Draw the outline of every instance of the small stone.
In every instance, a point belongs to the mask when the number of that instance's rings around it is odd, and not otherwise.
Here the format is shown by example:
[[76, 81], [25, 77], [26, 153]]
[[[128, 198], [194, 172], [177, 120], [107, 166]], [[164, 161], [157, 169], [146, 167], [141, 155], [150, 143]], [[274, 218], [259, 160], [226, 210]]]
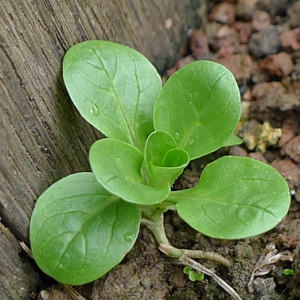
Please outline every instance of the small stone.
[[266, 163], [268, 163], [268, 162], [261, 152], [251, 152], [250, 154], [249, 152], [249, 157], [250, 157], [256, 160]]
[[181, 288], [185, 287], [186, 283], [186, 279], [185, 279], [183, 271], [182, 273], [182, 268], [180, 271], [178, 268], [177, 272], [171, 274], [169, 278], [169, 281], [172, 286], [176, 288]]
[[198, 59], [204, 56], [209, 53], [209, 48], [208, 39], [207, 35], [203, 33], [198, 30], [193, 30], [189, 39], [189, 47], [191, 51], [192, 56], [197, 59]]
[[[262, 296], [266, 295], [270, 296], [270, 294], [275, 292], [276, 285], [273, 277], [269, 278], [259, 278], [258, 276], [258, 278], [254, 280], [254, 289], [257, 294]], [[273, 297], [271, 298], [267, 298], [270, 299], [274, 299]], [[260, 297], [259, 299], [261, 299]]]
[[278, 158], [273, 161], [272, 160], [271, 166], [273, 167], [285, 178], [288, 183], [290, 188], [293, 189], [297, 183], [298, 183], [300, 174], [297, 166], [292, 160], [287, 158], [285, 159], [280, 159]]
[[225, 26], [221, 26], [217, 32], [216, 37], [217, 43], [217, 47], [218, 49], [225, 45], [227, 46], [230, 45], [234, 46], [238, 44], [238, 37], [237, 33], [235, 29], [228, 26], [229, 25], [223, 25]]
[[240, 85], [244, 84], [249, 81], [252, 73], [253, 67], [252, 61], [251, 57], [247, 54], [235, 54], [230, 56], [224, 57], [217, 59], [217, 63], [218, 62], [228, 68], [233, 74], [238, 84]]
[[277, 27], [273, 25], [271, 25], [261, 32], [253, 33], [250, 38], [248, 47], [250, 52], [255, 56], [259, 58], [263, 58], [269, 54], [273, 54], [277, 53], [279, 48], [281, 44], [279, 31]]
[[251, 20], [256, 9], [256, 5], [258, 1], [259, 0], [238, 0], [236, 10], [236, 14], [239, 19], [246, 20]]
[[280, 37], [282, 47], [289, 51], [296, 51], [300, 50], [300, 27], [299, 27], [292, 30], [288, 30], [282, 33]]
[[286, 88], [279, 82], [274, 81], [272, 82], [264, 82], [256, 85], [253, 89], [252, 93], [254, 98], [259, 101], [252, 102], [251, 111], [254, 109], [257, 111], [263, 111], [267, 109], [275, 109], [281, 111], [285, 111], [290, 110], [299, 106], [299, 99], [295, 95], [291, 93], [291, 94], [287, 93]]
[[233, 24], [235, 21], [235, 5], [230, 3], [224, 2], [221, 3], [214, 6], [210, 15], [209, 18], [212, 21], [216, 21], [223, 24]]
[[284, 155], [288, 155], [291, 159], [297, 163], [300, 163], [300, 136], [296, 136], [287, 143], [284, 146], [281, 150], [281, 154]]
[[271, 19], [269, 14], [265, 11], [256, 10], [253, 16], [252, 25], [254, 31], [262, 31], [266, 29], [271, 23]]
[[233, 24], [233, 28], [237, 31], [238, 35], [238, 37], [239, 43], [244, 44], [248, 43], [250, 37], [252, 33], [252, 23], [250, 22], [246, 22], [238, 21]]
[[282, 147], [293, 138], [295, 137], [298, 131], [298, 125], [294, 123], [289, 119], [285, 119], [287, 120], [284, 120], [282, 130], [282, 135], [278, 144], [281, 149]]
[[246, 156], [244, 157], [248, 156], [248, 155], [247, 151], [243, 148], [239, 146], [232, 146], [229, 151], [229, 154], [235, 156]]
[[289, 1], [287, 0], [261, 0], [257, 2], [256, 9], [266, 11], [270, 14], [271, 18], [275, 18], [276, 16], [280, 16], [285, 13], [286, 13], [287, 7]]
[[294, 67], [294, 65], [290, 55], [284, 52], [282, 52], [277, 54], [269, 55], [263, 60], [262, 60], [260, 65], [262, 69], [267, 71], [270, 75], [280, 77], [284, 77], [289, 75], [292, 71]]
[[300, 2], [298, 1], [297, 1], [288, 9], [289, 23], [292, 28], [294, 28], [300, 26]]

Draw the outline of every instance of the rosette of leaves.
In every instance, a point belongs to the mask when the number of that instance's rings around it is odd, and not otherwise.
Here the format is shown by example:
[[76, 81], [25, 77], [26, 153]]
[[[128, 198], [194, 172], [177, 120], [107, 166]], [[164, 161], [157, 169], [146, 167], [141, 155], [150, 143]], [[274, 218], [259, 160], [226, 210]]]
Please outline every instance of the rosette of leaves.
[[32, 215], [30, 227], [30, 238], [33, 255], [38, 265], [45, 273], [66, 284], [83, 284], [101, 277], [122, 260], [124, 256], [133, 246], [138, 235], [142, 215], [147, 217], [147, 209], [166, 211], [170, 206], [175, 207], [182, 219], [198, 231], [215, 238], [236, 239], [257, 235], [275, 226], [287, 213], [290, 201], [288, 186], [282, 176], [270, 166], [250, 158], [225, 156], [206, 166], [197, 185], [193, 188], [175, 192], [171, 190], [174, 180], [180, 175], [191, 160], [198, 158], [237, 141], [233, 134], [238, 123], [241, 111], [239, 89], [231, 72], [221, 65], [210, 61], [197, 61], [178, 70], [162, 87], [161, 78], [152, 64], [141, 53], [123, 45], [106, 41], [86, 41], [73, 46], [66, 53], [63, 64], [63, 78], [70, 96], [82, 116], [107, 137], [97, 141], [91, 147], [89, 156], [92, 172], [72, 174], [53, 184], [39, 197]]

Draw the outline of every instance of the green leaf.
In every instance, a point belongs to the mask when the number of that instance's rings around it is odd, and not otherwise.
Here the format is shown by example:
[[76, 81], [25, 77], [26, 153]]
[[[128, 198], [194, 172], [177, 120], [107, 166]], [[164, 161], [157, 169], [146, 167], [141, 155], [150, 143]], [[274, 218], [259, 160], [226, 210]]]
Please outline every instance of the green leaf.
[[83, 117], [92, 125], [109, 137], [115, 138], [136, 146], [142, 151], [147, 137], [153, 130], [153, 109], [155, 101], [161, 89], [161, 78], [152, 64], [140, 53], [133, 49], [123, 45], [106, 41], [95, 41], [86, 41], [75, 45], [68, 50], [64, 58], [63, 65], [63, 77], [68, 91], [75, 105]]
[[30, 229], [30, 239], [33, 255], [39, 267], [47, 274], [62, 283], [80, 285], [95, 280], [103, 275], [116, 265], [120, 263], [124, 256], [133, 246], [138, 235], [140, 220], [140, 212], [138, 206], [123, 201], [105, 190], [97, 181], [92, 173], [78, 173], [64, 178], [55, 183], [42, 194], [37, 202], [31, 218]]
[[217, 63], [209, 61], [196, 61], [178, 70], [165, 84], [157, 100], [154, 110], [154, 126], [156, 131], [161, 130], [169, 133], [174, 137], [177, 142], [177, 147], [184, 149], [189, 153], [191, 159], [197, 158], [214, 151], [223, 146], [223, 145], [233, 133], [238, 123], [241, 111], [239, 90], [235, 80], [231, 72], [223, 66]]
[[199, 281], [203, 280], [204, 276], [204, 274], [203, 273], [197, 274], [191, 267], [187, 266], [185, 266], [183, 270], [184, 274], [187, 274], [189, 276], [189, 280], [194, 281]]
[[294, 271], [291, 269], [284, 269], [283, 272], [283, 274], [287, 276], [290, 275], [294, 275]]
[[223, 145], [223, 147], [228, 147], [242, 144], [243, 142], [243, 140], [239, 137], [235, 135], [231, 135], [228, 140], [227, 139]]
[[185, 266], [183, 270], [183, 273], [187, 275], [191, 272], [192, 268], [188, 266]]
[[289, 188], [285, 180], [275, 169], [268, 165], [250, 158], [244, 157], [232, 157], [229, 156], [221, 158], [206, 166], [201, 175], [200, 180], [197, 186], [191, 189], [171, 193], [167, 201], [175, 202], [179, 215], [191, 226], [198, 231], [215, 238], [232, 239], [237, 239], [257, 235], [271, 229], [279, 223], [286, 214], [289, 208], [290, 202]]
[[171, 186], [175, 180], [182, 172], [189, 162], [189, 157], [188, 153], [184, 150], [177, 148], [175, 139], [169, 134], [165, 132], [160, 131], [156, 131], [151, 134], [148, 138], [145, 149], [145, 158], [146, 166], [148, 171], [150, 184], [157, 186], [162, 186], [166, 185]]
[[107, 138], [95, 142], [90, 149], [90, 161], [91, 167], [97, 179], [107, 190], [116, 195], [129, 202], [140, 204], [154, 204], [159, 203], [165, 199], [170, 193], [170, 187], [167, 185], [161, 187], [151, 186], [142, 175], [142, 169], [144, 157], [138, 149], [122, 141], [114, 139]]

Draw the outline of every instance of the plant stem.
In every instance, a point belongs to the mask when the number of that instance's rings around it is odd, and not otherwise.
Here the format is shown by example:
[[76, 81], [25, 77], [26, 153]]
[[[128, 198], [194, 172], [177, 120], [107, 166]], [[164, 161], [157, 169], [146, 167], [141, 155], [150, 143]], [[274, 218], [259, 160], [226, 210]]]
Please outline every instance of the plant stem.
[[218, 254], [204, 251], [200, 250], [194, 250], [180, 249], [175, 247], [171, 245], [166, 235], [165, 231], [163, 218], [163, 214], [166, 210], [165, 208], [145, 207], [143, 210], [144, 215], [147, 216], [147, 219], [144, 218], [140, 221], [147, 226], [152, 232], [159, 245], [159, 249], [169, 257], [176, 258], [186, 266], [190, 267], [213, 278], [225, 291], [231, 295], [233, 299], [238, 300], [242, 300], [232, 287], [220, 278], [213, 272], [192, 259], [193, 258], [201, 258], [213, 260], [224, 265], [228, 267], [231, 265], [230, 261]]
[[166, 235], [163, 220], [163, 214], [161, 214], [159, 219], [156, 219], [156, 223], [147, 219], [142, 219], [142, 223], [146, 225], [152, 232], [159, 245], [159, 249], [169, 257], [175, 258], [179, 258], [184, 254], [192, 258], [200, 258], [213, 260], [227, 267], [229, 267], [231, 264], [229, 260], [218, 254], [204, 251], [200, 250], [194, 250], [180, 249], [175, 247], [171, 245]]

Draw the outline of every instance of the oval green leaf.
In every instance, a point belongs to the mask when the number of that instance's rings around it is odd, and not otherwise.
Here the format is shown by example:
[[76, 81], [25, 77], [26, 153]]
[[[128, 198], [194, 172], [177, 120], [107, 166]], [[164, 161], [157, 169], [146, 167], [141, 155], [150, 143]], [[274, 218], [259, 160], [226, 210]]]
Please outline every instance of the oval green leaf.
[[147, 137], [153, 130], [153, 108], [157, 97], [161, 89], [161, 78], [154, 67], [142, 54], [135, 50], [123, 45], [106, 41], [95, 41], [86, 41], [75, 45], [68, 50], [64, 58], [63, 65], [63, 76], [65, 84], [73, 102], [83, 117], [91, 124], [108, 137], [115, 138], [136, 146], [142, 151]]
[[189, 153], [191, 159], [197, 158], [214, 151], [223, 146], [233, 133], [238, 123], [241, 111], [239, 90], [234, 77], [230, 71], [223, 66], [217, 63], [209, 61], [196, 61], [178, 70], [165, 84], [157, 100], [154, 110], [154, 124], [155, 130], [160, 130], [170, 133], [175, 139], [177, 143], [177, 147], [184, 149]]
[[192, 189], [171, 193], [166, 201], [176, 202], [176, 206], [179, 214], [188, 224], [200, 232], [215, 238], [232, 239], [244, 238], [257, 235], [267, 231], [274, 227], [281, 221], [288, 211], [290, 203], [290, 199], [289, 188], [284, 178], [272, 167], [259, 161], [244, 157], [231, 157], [227, 156], [221, 158], [206, 166], [202, 173], [198, 185]]
[[109, 191], [126, 201], [139, 204], [157, 204], [164, 200], [170, 194], [170, 187], [166, 185], [159, 187], [150, 185], [142, 174], [142, 170], [144, 157], [138, 149], [122, 141], [114, 139], [107, 138], [96, 141], [91, 147], [89, 157], [92, 170], [99, 182]]
[[30, 239], [33, 255], [38, 265], [44, 272], [58, 281], [65, 284], [80, 285], [98, 279], [121, 261], [125, 255], [133, 246], [138, 235], [140, 220], [139, 206], [125, 202], [108, 192], [101, 186], [92, 173], [78, 173], [64, 178], [55, 183], [42, 194], [37, 202], [31, 218], [30, 229]]

